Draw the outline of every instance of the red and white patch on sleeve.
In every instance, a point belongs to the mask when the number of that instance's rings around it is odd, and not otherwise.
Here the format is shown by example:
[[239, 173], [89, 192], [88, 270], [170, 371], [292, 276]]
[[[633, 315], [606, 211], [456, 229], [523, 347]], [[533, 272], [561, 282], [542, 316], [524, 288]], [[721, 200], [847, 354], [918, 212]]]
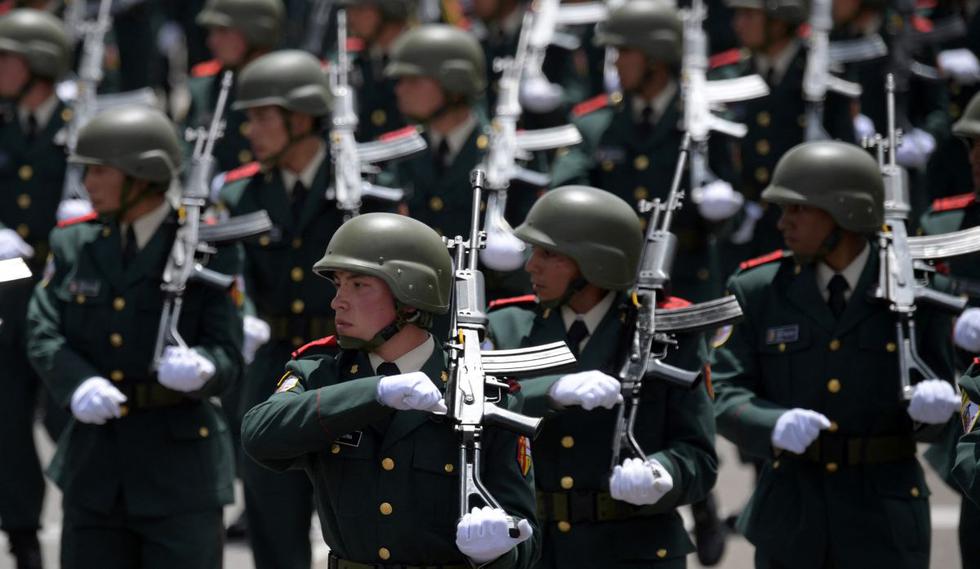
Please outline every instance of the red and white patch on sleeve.
[[517, 457], [517, 462], [522, 475], [526, 478], [531, 470], [532, 464], [531, 446], [530, 441], [527, 437], [522, 435], [518, 438]]

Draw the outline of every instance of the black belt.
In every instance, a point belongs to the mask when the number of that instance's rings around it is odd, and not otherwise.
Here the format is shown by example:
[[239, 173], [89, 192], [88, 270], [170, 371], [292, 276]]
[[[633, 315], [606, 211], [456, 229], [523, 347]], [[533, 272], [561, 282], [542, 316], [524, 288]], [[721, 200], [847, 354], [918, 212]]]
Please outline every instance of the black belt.
[[850, 438], [823, 432], [818, 439], [808, 447], [802, 455], [786, 454], [781, 455], [808, 461], [825, 464], [835, 464], [841, 466], [850, 466], [880, 464], [905, 460], [916, 456], [916, 443], [910, 436], [902, 435], [855, 438]]
[[275, 342], [280, 341], [287, 341], [298, 347], [306, 343], [335, 333], [334, 317], [298, 315], [280, 316], [260, 315], [261, 319], [268, 323], [270, 327], [270, 340]]
[[537, 492], [537, 509], [539, 522], [568, 522], [573, 523], [614, 521], [635, 518], [650, 517], [662, 512], [653, 506], [636, 506], [612, 498], [608, 492], [586, 491], [573, 491], [558, 492]]
[[363, 563], [345, 560], [338, 557], [334, 553], [330, 552], [328, 556], [327, 569], [470, 569], [468, 564], [409, 565], [407, 564], [387, 563]]
[[171, 390], [156, 382], [137, 382], [127, 381], [115, 386], [128, 398], [124, 404], [130, 411], [142, 409], [150, 409], [174, 406], [195, 401], [180, 392]]

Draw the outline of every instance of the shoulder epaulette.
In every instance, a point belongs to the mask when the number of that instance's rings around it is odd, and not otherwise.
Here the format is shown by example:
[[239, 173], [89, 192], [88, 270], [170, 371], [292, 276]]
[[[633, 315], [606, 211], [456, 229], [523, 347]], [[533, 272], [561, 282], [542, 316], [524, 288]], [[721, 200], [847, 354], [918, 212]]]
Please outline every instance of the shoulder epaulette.
[[932, 212], [940, 212], [964, 209], [976, 201], [976, 195], [973, 191], [965, 194], [935, 199], [932, 206]]
[[192, 67], [190, 73], [192, 77], [205, 77], [217, 75], [222, 68], [222, 64], [216, 59], [205, 61], [197, 64]]
[[798, 26], [796, 34], [798, 38], [805, 39], [809, 38], [811, 34], [812, 30], [811, 26], [807, 21]]
[[417, 128], [414, 126], [407, 126], [388, 132], [384, 133], [378, 136], [378, 141], [387, 141], [397, 139], [417, 133]]
[[683, 308], [693, 305], [690, 301], [679, 297], [669, 296], [657, 303], [657, 308], [670, 310]]
[[591, 113], [608, 106], [610, 102], [610, 96], [607, 94], [602, 94], [573, 106], [572, 112], [573, 116], [580, 117]]
[[347, 51], [353, 53], [357, 53], [363, 51], [365, 46], [365, 43], [363, 39], [358, 37], [348, 37], [346, 43], [346, 47]]
[[257, 160], [229, 171], [225, 174], [224, 179], [225, 184], [227, 184], [239, 180], [251, 177], [260, 171], [261, 165]]
[[728, 50], [714, 54], [709, 57], [709, 69], [715, 69], [737, 63], [742, 60], [743, 55], [741, 50], [737, 48], [733, 48]]
[[315, 347], [334, 347], [339, 344], [335, 335], [331, 335], [317, 340], [312, 341], [300, 347], [292, 353], [292, 358], [296, 359], [303, 355], [308, 350]]
[[532, 294], [508, 298], [498, 299], [490, 301], [488, 305], [488, 310], [493, 310], [503, 308], [510, 306], [520, 306], [537, 305], [537, 297]]
[[934, 24], [930, 19], [920, 15], [913, 15], [911, 20], [913, 29], [917, 32], [924, 33], [931, 32], [934, 28]]
[[782, 250], [776, 250], [772, 252], [740, 263], [739, 268], [742, 270], [750, 269], [765, 264], [782, 259], [792, 254], [788, 251]]
[[58, 222], [56, 227], [62, 228], [81, 223], [97, 220], [99, 215], [94, 211], [87, 214], [64, 220]]

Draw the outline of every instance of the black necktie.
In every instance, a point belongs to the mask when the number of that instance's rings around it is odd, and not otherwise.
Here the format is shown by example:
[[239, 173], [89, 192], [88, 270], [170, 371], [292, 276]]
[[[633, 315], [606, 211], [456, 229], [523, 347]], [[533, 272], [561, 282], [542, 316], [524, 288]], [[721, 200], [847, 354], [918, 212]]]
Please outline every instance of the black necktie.
[[33, 142], [39, 130], [39, 126], [36, 115], [33, 113], [29, 113], [27, 120], [27, 130], [26, 134], [28, 142]]
[[641, 111], [641, 119], [640, 128], [641, 136], [646, 137], [652, 133], [654, 125], [654, 111], [651, 105], [647, 104]]
[[845, 292], [848, 290], [849, 286], [845, 278], [840, 274], [835, 274], [829, 282], [827, 288], [829, 292], [828, 304], [835, 318], [839, 318], [843, 312], [846, 305]]
[[566, 342], [569, 346], [569, 348], [576, 357], [579, 355], [579, 347], [581, 343], [589, 334], [588, 328], [582, 320], [576, 319], [567, 331], [566, 338]]
[[137, 241], [133, 225], [129, 224], [126, 233], [125, 243], [123, 247], [122, 255], [124, 267], [128, 267], [137, 254], [139, 250]]
[[395, 363], [389, 362], [384, 362], [378, 365], [377, 372], [378, 375], [389, 376], [399, 375], [401, 373], [399, 369]]
[[440, 174], [444, 172], [446, 168], [450, 152], [449, 146], [447, 138], [443, 138], [436, 148], [434, 159], [434, 164], [436, 172]]
[[293, 187], [292, 194], [291, 210], [294, 223], [298, 223], [301, 217], [304, 207], [308, 192], [308, 191], [304, 184], [299, 180], [297, 180]]

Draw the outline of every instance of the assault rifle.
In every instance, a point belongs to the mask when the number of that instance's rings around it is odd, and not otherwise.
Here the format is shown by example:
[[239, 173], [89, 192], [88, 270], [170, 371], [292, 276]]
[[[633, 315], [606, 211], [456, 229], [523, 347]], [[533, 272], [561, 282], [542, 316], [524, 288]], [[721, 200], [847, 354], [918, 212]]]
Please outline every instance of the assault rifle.
[[809, 22], [810, 30], [809, 45], [803, 83], [804, 98], [807, 104], [807, 121], [805, 140], [829, 140], [830, 136], [823, 127], [824, 101], [828, 90], [853, 98], [859, 98], [863, 90], [859, 84], [844, 80], [831, 73], [832, 66], [840, 63], [831, 59], [829, 34], [833, 26], [832, 13], [832, 0], [812, 0]]

